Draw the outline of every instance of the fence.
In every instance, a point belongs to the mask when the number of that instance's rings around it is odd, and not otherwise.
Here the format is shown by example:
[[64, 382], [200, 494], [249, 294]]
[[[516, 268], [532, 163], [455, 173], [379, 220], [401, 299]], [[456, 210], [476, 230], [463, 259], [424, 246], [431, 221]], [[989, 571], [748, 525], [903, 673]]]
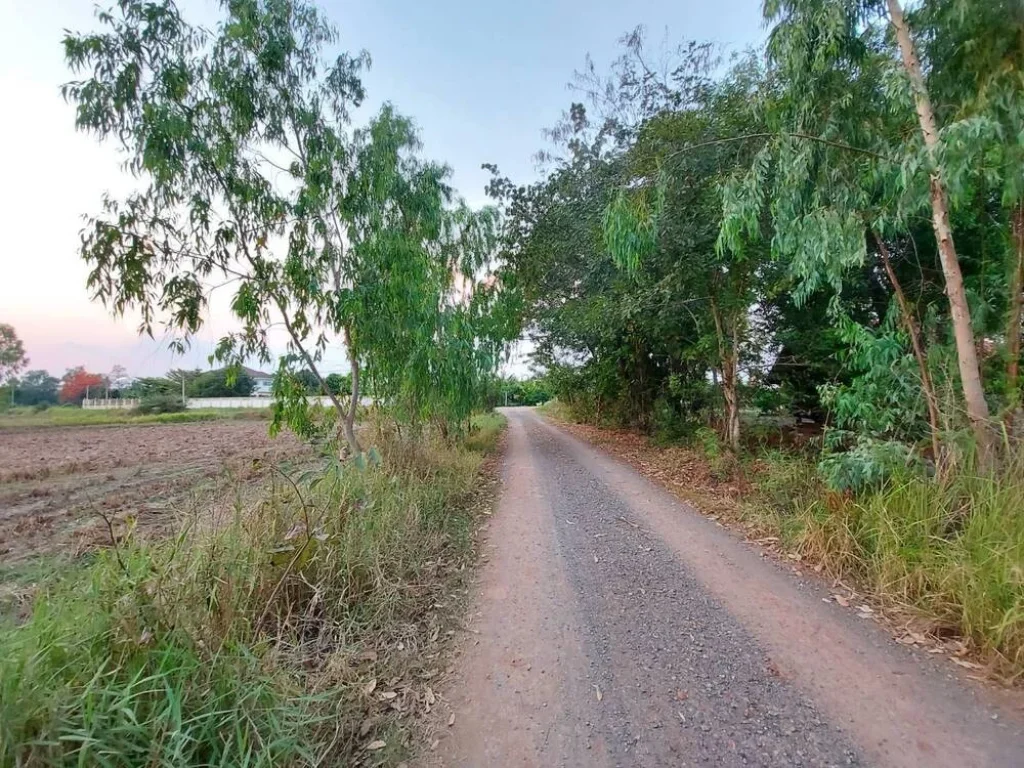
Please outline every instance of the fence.
[[[186, 398], [186, 409], [252, 409], [269, 408], [274, 400], [269, 397], [206, 397], [204, 398]], [[140, 403], [140, 399], [83, 399], [83, 409], [129, 409], [137, 407]], [[331, 404], [330, 397], [322, 396], [310, 396], [306, 399], [312, 404], [327, 406]], [[364, 397], [360, 399], [361, 404], [366, 405], [371, 404], [372, 400]]]
[[132, 409], [138, 406], [140, 402], [140, 399], [98, 398], [87, 398], [83, 400], [82, 407], [85, 409]]

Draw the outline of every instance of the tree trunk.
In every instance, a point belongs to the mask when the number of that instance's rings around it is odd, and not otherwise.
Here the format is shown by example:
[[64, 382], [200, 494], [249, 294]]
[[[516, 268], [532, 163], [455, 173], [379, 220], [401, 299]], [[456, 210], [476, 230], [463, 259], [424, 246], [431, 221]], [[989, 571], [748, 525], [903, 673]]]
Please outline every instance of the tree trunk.
[[723, 393], [726, 404], [726, 420], [725, 429], [727, 442], [733, 453], [739, 453], [740, 447], [740, 430], [739, 409], [737, 385], [737, 363], [735, 355], [729, 355], [723, 362], [722, 379]]
[[1012, 239], [1016, 252], [1010, 284], [1009, 309], [1007, 320], [1007, 351], [1006, 388], [1010, 403], [1010, 413], [1020, 405], [1019, 372], [1021, 349], [1021, 322], [1024, 305], [1024, 202], [1020, 202], [1014, 214], [1011, 225]]
[[[336, 395], [331, 392], [324, 378], [319, 371], [312, 356], [305, 348], [300, 337], [294, 328], [289, 318], [284, 300], [279, 296], [274, 296], [275, 301], [282, 316], [286, 329], [307, 365], [316, 378], [322, 390], [329, 398], [343, 424], [346, 428], [344, 434], [346, 441], [353, 452], [357, 454], [361, 452], [358, 442], [355, 437], [354, 431], [351, 427], [351, 422], [354, 418], [354, 407], [350, 406], [349, 410], [351, 418], [347, 417], [344, 408]], [[356, 387], [355, 381], [356, 377], [353, 373], [353, 392]]]
[[883, 240], [876, 231], [871, 230], [880, 254], [884, 268], [892, 286], [899, 306], [904, 326], [910, 339], [914, 355], [917, 362], [928, 409], [933, 455], [936, 462], [939, 458], [940, 440], [939, 442], [940, 416], [938, 401], [930, 375], [917, 322], [892, 266], [889, 251]]
[[992, 437], [988, 423], [989, 413], [983, 390], [969, 309], [949, 218], [948, 195], [940, 174], [937, 155], [938, 129], [919, 61], [899, 0], [887, 0], [888, 6], [905, 68], [910, 81], [924, 143], [932, 165], [930, 180], [932, 219], [950, 308], [966, 410], [982, 455], [989, 453]]
[[740, 449], [740, 429], [738, 391], [738, 332], [737, 323], [733, 323], [731, 344], [727, 341], [721, 317], [716, 305], [712, 300], [712, 313], [715, 324], [720, 356], [722, 389], [726, 408], [726, 416], [724, 428], [726, 442], [733, 453], [738, 454]]
[[343, 431], [346, 441], [354, 453], [359, 455], [362, 451], [354, 430], [355, 418], [359, 401], [359, 362], [351, 343], [351, 338], [347, 327], [344, 332], [344, 338], [351, 368], [351, 391], [348, 411], [343, 420]]

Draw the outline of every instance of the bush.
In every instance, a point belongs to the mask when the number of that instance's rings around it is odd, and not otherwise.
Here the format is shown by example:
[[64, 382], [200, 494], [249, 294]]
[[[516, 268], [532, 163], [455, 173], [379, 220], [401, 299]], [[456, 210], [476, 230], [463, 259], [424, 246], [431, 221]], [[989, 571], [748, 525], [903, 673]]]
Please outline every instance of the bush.
[[906, 445], [895, 441], [874, 439], [865, 436], [859, 436], [855, 445], [849, 450], [827, 454], [817, 465], [827, 486], [834, 491], [860, 492], [871, 489], [880, 489], [884, 483], [893, 478], [912, 472], [924, 470], [920, 458]]
[[143, 398], [134, 410], [136, 414], [144, 415], [157, 414], [176, 413], [184, 411], [186, 407], [180, 396], [169, 394], [159, 394]]
[[197, 376], [188, 383], [188, 393], [190, 397], [240, 397], [249, 396], [252, 392], [254, 385], [253, 379], [243, 372], [237, 372], [229, 382], [229, 369], [222, 369], [203, 373]]

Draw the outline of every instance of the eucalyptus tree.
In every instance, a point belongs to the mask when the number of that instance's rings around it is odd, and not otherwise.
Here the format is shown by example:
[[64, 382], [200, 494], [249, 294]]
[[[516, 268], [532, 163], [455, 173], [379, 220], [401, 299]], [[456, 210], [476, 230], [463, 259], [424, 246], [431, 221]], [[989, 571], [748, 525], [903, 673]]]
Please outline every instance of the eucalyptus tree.
[[[365, 369], [377, 379], [379, 395], [401, 387], [400, 373], [428, 339], [451, 274], [438, 251], [447, 220], [453, 216], [447, 168], [419, 159], [420, 144], [412, 123], [387, 105], [362, 129], [350, 131], [350, 112], [365, 98], [360, 73], [369, 63], [368, 54], [326, 56], [337, 35], [317, 9], [302, 0], [235, 0], [221, 3], [221, 19], [213, 31], [188, 24], [173, 1], [120, 0], [116, 11], [99, 13], [102, 31], [67, 35], [63, 43], [69, 66], [86, 77], [66, 84], [64, 96], [76, 105], [76, 126], [118, 144], [140, 189], [121, 201], [109, 198], [83, 234], [82, 254], [92, 267], [88, 286], [117, 313], [138, 311], [141, 331], [152, 334], [155, 323], [166, 322], [180, 347], [201, 327], [214, 279], [236, 286], [230, 308], [242, 328], [220, 339], [215, 357], [236, 365], [251, 357], [270, 361], [269, 330], [281, 323], [290, 340], [275, 381], [275, 427], [285, 422], [302, 432], [313, 427], [299, 370], [309, 370], [330, 399], [349, 450], [361, 451], [353, 426]], [[348, 353], [352, 382], [347, 404], [327, 383], [318, 365], [326, 348], [340, 339]], [[480, 256], [464, 254], [467, 265]]]
[[[1000, 235], [992, 239], [1006, 248], [1003, 275], [996, 274], [986, 284], [999, 286], [1005, 299], [1005, 393], [1011, 408], [1020, 404], [1021, 323], [1024, 300], [1024, 142], [1020, 141], [1024, 131], [1024, 5], [1014, 0], [990, 0], [973, 4], [960, 0], [934, 0], [907, 12], [910, 27], [919, 30], [918, 43], [923, 61], [928, 62], [927, 85], [934, 98], [936, 119], [942, 129], [943, 155], [954, 210], [977, 210], [976, 219], [987, 228], [999, 227]], [[980, 198], [982, 206], [971, 204]]]
[[[769, 43], [769, 57], [783, 90], [781, 115], [763, 159], [752, 166], [752, 176], [744, 185], [752, 195], [734, 198], [726, 229], [735, 228], [768, 203], [761, 195], [769, 189], [763, 169], [775, 169], [770, 205], [778, 233], [773, 244], [777, 255], [791, 259], [796, 273], [811, 283], [825, 275], [838, 286], [843, 269], [864, 260], [865, 228], [881, 249], [885, 235], [906, 234], [915, 215], [929, 211], [943, 277], [966, 411], [980, 448], [990, 445], [989, 413], [982, 382], [969, 303], [950, 221], [949, 177], [954, 146], [945, 142], [931, 104], [927, 80], [931, 71], [923, 67], [907, 17], [896, 0], [857, 2], [850, 0], [773, 0], [765, 4], [765, 19], [774, 24]], [[908, 310], [903, 308], [904, 323], [915, 350], [925, 389], [929, 387], [917, 332]], [[938, 416], [932, 395], [927, 397], [934, 434]], [[813, 183], [827, 179], [822, 207]], [[889, 255], [880, 250], [884, 265]]]
[[[861, 345], [873, 337], [872, 332], [852, 333], [848, 315], [859, 313], [842, 291], [852, 282], [864, 279], [862, 268], [870, 253], [889, 286], [917, 367], [920, 393], [926, 405], [933, 450], [938, 455], [941, 417], [916, 307], [903, 290], [891, 249], [901, 256], [907, 251], [908, 239], [896, 237], [906, 225], [897, 205], [899, 165], [891, 149], [910, 128], [891, 111], [886, 97], [891, 60], [883, 37], [871, 27], [859, 31], [819, 29], [816, 24], [836, 21], [826, 13], [823, 20], [811, 15], [812, 32], [789, 19], [778, 23], [769, 42], [772, 84], [755, 110], [764, 118], [764, 131], [737, 137], [739, 141], [754, 143], [760, 148], [746, 172], [736, 173], [726, 186], [720, 244], [729, 247], [738, 236], [759, 237], [765, 211], [770, 211], [773, 258], [785, 265], [793, 282], [793, 299], [800, 305], [821, 289], [835, 294], [829, 308], [835, 325], [849, 339], [858, 339]], [[869, 320], [876, 326], [885, 310]]]

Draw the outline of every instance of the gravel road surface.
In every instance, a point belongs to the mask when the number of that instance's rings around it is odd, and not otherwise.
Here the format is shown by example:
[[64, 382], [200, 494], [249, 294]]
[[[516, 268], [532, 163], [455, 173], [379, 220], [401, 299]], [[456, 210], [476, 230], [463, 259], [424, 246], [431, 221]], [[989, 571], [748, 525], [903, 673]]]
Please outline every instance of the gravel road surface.
[[822, 600], [825, 585], [805, 583], [615, 460], [548, 424], [529, 409], [508, 409], [509, 433], [502, 499], [489, 526], [474, 607], [461, 645], [456, 675], [444, 693], [454, 719], [423, 764], [437, 766], [832, 766], [865, 765], [913, 767], [1024, 766], [1024, 726], [1021, 715], [983, 687], [961, 683], [943, 663], [897, 644], [880, 628]]

